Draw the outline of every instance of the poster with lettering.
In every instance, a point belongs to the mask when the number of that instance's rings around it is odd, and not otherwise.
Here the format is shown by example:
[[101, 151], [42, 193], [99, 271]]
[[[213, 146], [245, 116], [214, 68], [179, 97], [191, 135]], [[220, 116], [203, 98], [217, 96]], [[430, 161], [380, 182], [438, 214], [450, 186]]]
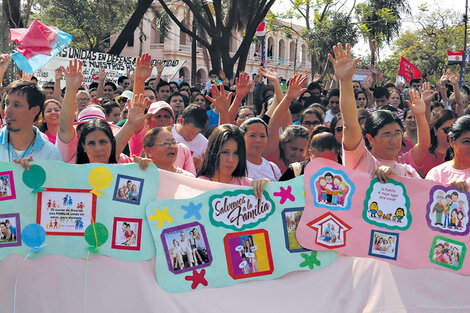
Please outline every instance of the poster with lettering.
[[274, 182], [266, 184], [262, 199], [256, 199], [252, 187], [229, 188], [211, 190], [195, 198], [178, 200], [157, 200], [147, 205], [147, 217], [154, 240], [157, 255], [156, 262], [156, 277], [161, 287], [170, 292], [186, 292], [194, 289], [220, 287], [231, 285], [248, 280], [257, 279], [265, 280], [274, 279], [292, 271], [319, 269], [327, 266], [336, 259], [337, 253], [330, 251], [319, 252], [305, 250], [298, 244], [295, 234], [305, 203], [303, 178], [299, 177], [287, 182]]
[[[56, 68], [62, 66], [67, 67], [70, 60], [77, 59], [83, 62], [83, 83], [87, 85], [98, 79], [97, 76], [100, 68], [104, 68], [107, 74], [106, 79], [116, 84], [119, 76], [126, 75], [134, 70], [137, 58], [133, 57], [119, 56], [100, 52], [90, 51], [67, 47], [42, 68], [34, 73], [41, 85], [47, 82], [54, 82]], [[180, 69], [184, 64], [185, 60], [160, 60], [152, 59], [150, 64], [156, 65], [158, 61], [162, 61], [164, 68], [161, 78], [165, 80], [172, 80], [178, 74]], [[156, 67], [154, 67], [151, 76], [157, 77], [157, 72]], [[61, 81], [61, 87], [65, 87], [65, 77]]]
[[[87, 258], [90, 245], [85, 241], [84, 232], [93, 223], [101, 223], [106, 229], [109, 237], [99, 248], [97, 253], [127, 261], [143, 261], [155, 257], [155, 248], [145, 215], [145, 205], [157, 198], [159, 170], [152, 164], [146, 171], [140, 170], [138, 164], [120, 165], [92, 164], [74, 165], [52, 161], [31, 162], [35, 166], [34, 171], [26, 171], [18, 164], [0, 162], [0, 172], [7, 173], [2, 175], [9, 177], [7, 183], [11, 190], [10, 194], [16, 191], [16, 196], [0, 200], [0, 224], [5, 223], [5, 240], [0, 240], [0, 260], [11, 254], [20, 254], [26, 256], [32, 249], [23, 243], [23, 229], [30, 224], [39, 224], [46, 233], [42, 251], [35, 253], [33, 257], [40, 257], [53, 254], [77, 258]], [[116, 196], [116, 192], [122, 184], [123, 177], [132, 184], [139, 184], [138, 201], [124, 201]], [[122, 194], [126, 198], [131, 199], [132, 187], [128, 194]]]
[[[468, 231], [469, 194], [460, 191], [453, 187], [442, 186], [431, 181], [393, 176], [385, 183], [381, 183], [375, 178], [371, 178], [370, 174], [352, 170], [334, 162], [323, 159], [317, 159], [306, 166], [304, 178], [306, 195], [306, 203], [296, 231], [297, 239], [302, 249], [336, 251], [345, 255], [376, 258], [407, 268], [431, 268], [445, 270], [465, 275], [470, 275], [470, 262], [466, 257], [467, 243], [464, 239]], [[319, 205], [316, 181], [320, 173], [325, 173], [326, 168], [328, 173], [343, 172], [343, 182], [347, 178], [355, 188], [351, 195], [351, 205], [349, 210], [339, 210], [333, 206]]]

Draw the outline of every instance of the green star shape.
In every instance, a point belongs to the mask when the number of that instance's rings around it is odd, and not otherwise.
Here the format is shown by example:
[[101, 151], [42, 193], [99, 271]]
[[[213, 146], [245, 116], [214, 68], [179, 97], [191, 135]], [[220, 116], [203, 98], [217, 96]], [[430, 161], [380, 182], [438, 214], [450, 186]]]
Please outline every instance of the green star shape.
[[311, 251], [310, 255], [306, 253], [301, 253], [301, 255], [305, 260], [298, 266], [303, 267], [309, 266], [308, 267], [311, 269], [315, 268], [314, 267], [314, 265], [320, 266], [321, 264], [321, 263], [317, 258], [317, 251]]

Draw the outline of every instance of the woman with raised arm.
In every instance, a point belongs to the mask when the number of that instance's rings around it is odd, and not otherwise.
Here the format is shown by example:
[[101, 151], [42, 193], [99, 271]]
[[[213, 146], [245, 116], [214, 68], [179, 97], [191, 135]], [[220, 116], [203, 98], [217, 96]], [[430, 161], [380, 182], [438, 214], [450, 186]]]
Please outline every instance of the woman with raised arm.
[[352, 84], [352, 77], [359, 59], [351, 60], [351, 51], [348, 43], [344, 52], [343, 47], [340, 43], [333, 47], [335, 57], [328, 56], [334, 66], [336, 75], [339, 79], [340, 91], [340, 108], [343, 119], [343, 164], [349, 168], [377, 175], [380, 181], [387, 181], [390, 174], [408, 177], [421, 178], [411, 165], [405, 163], [414, 163], [421, 165], [430, 143], [429, 129], [425, 115], [426, 104], [417, 91], [410, 91], [410, 97], [413, 103], [408, 103], [417, 117], [418, 129], [418, 143], [405, 155], [399, 156], [402, 141], [403, 129], [400, 118], [388, 110], [379, 110], [372, 113], [367, 119], [364, 126], [364, 139], [358, 119], [357, 107]]

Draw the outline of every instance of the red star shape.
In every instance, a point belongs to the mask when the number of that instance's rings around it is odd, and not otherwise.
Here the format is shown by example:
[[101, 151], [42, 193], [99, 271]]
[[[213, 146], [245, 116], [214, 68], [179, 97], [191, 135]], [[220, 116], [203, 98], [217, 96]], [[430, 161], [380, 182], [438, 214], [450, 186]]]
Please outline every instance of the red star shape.
[[185, 280], [190, 281], [192, 281], [191, 287], [192, 289], [196, 289], [199, 284], [206, 286], [208, 285], [208, 283], [204, 276], [205, 276], [206, 271], [203, 268], [199, 274], [197, 271], [198, 270], [193, 270], [193, 275], [191, 276], [187, 276], [186, 275]]

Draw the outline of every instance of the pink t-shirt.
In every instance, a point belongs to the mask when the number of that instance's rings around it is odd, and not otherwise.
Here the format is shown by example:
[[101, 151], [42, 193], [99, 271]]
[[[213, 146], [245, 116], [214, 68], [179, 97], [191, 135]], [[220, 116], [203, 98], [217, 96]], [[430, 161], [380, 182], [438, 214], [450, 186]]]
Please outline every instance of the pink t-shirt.
[[45, 135], [47, 136], [47, 140], [51, 142], [53, 144], [55, 144], [56, 140], [56, 136], [54, 136], [51, 134], [46, 130]]
[[435, 155], [428, 151], [424, 159], [421, 167], [415, 168], [422, 178], [426, 177], [427, 173], [433, 168], [443, 163], [445, 158], [445, 154], [442, 154], [436, 151], [435, 150]]
[[[252, 181], [250, 178], [246, 177], [233, 177], [231, 181], [228, 184], [244, 186], [250, 186]], [[205, 176], [200, 176], [196, 178], [199, 178], [205, 180], [211, 180], [211, 179]]]
[[266, 157], [267, 160], [272, 162], [276, 164], [278, 167], [281, 173], [283, 173], [287, 170], [287, 166], [285, 165], [283, 161], [280, 157], [280, 152], [279, 148], [274, 151], [274, 152], [267, 156]]
[[426, 179], [432, 180], [439, 183], [443, 185], [447, 185], [453, 181], [458, 180], [463, 180], [470, 184], [470, 168], [463, 170], [459, 170], [452, 167], [450, 161], [448, 161], [431, 169], [426, 176]]
[[[178, 153], [176, 159], [174, 163], [175, 166], [183, 169], [195, 175], [196, 175], [196, 171], [193, 159], [190, 150], [187, 146], [182, 143], [178, 144]], [[129, 141], [129, 147], [131, 155], [135, 155], [140, 156], [143, 150], [143, 140], [148, 130], [148, 126], [144, 126], [139, 133], [134, 133]]]
[[374, 157], [367, 149], [365, 146], [364, 139], [362, 139], [354, 150], [348, 151], [343, 148], [343, 165], [351, 169], [373, 174], [377, 168], [384, 165], [389, 167], [399, 176], [414, 178], [421, 178], [413, 167], [413, 166], [417, 166], [414, 162], [411, 156], [411, 151], [409, 151], [403, 155], [399, 156], [396, 160], [387, 160]]

